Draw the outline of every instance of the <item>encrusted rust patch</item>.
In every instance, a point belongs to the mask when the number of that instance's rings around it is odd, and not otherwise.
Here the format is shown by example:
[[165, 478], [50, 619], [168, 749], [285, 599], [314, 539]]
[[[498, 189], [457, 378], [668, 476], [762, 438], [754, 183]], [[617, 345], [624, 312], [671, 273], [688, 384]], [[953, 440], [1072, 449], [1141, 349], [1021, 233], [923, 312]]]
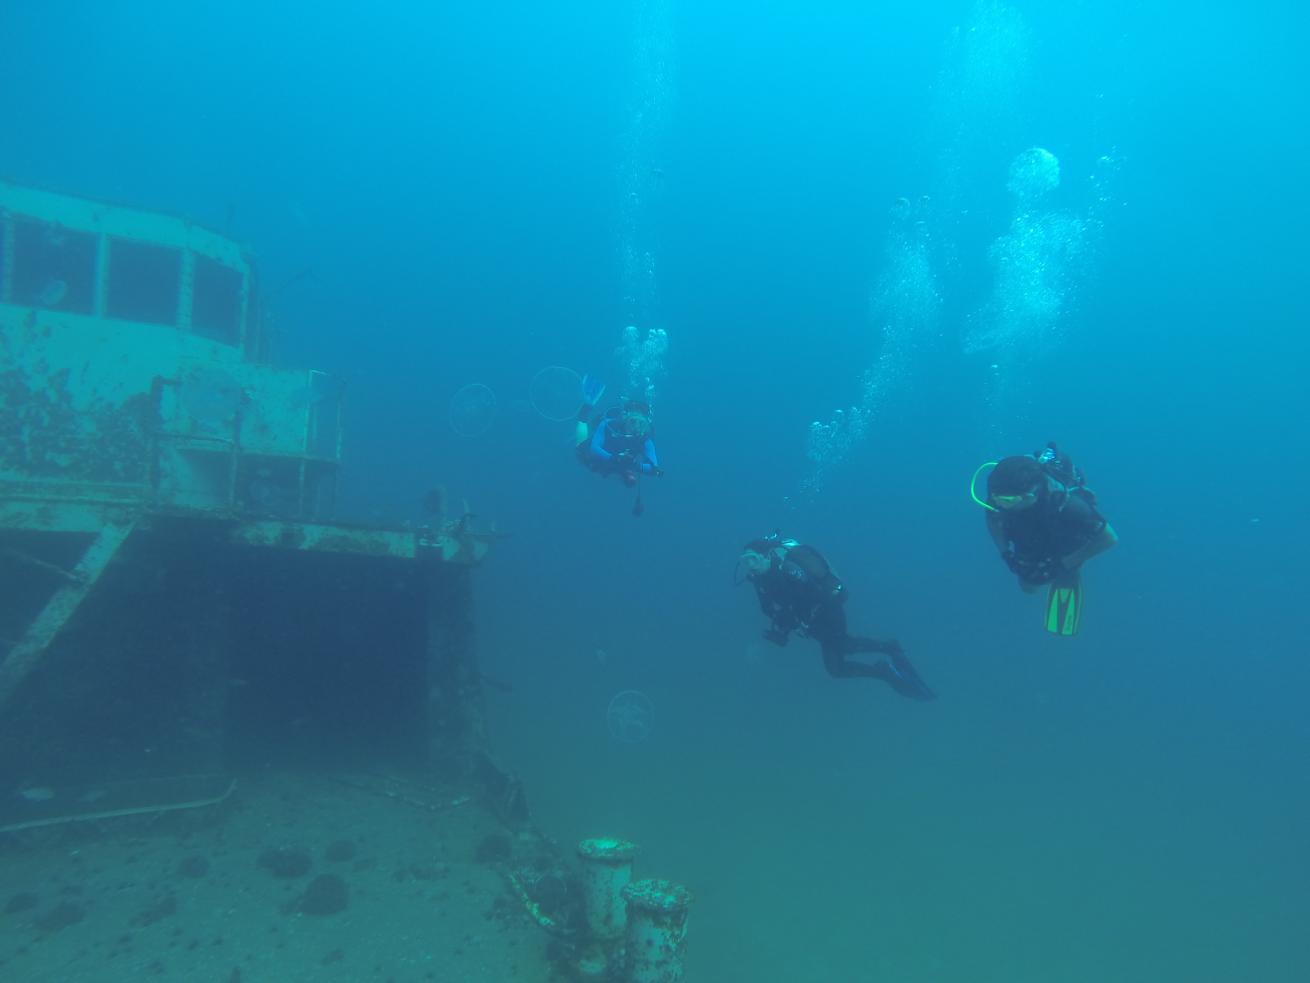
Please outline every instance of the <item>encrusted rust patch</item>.
[[71, 370], [63, 369], [42, 377], [15, 368], [0, 373], [0, 468], [34, 477], [107, 482], [142, 482], [147, 477], [149, 438], [154, 411], [150, 396], [142, 392], [117, 405], [99, 399], [83, 410], [75, 405], [70, 384]]

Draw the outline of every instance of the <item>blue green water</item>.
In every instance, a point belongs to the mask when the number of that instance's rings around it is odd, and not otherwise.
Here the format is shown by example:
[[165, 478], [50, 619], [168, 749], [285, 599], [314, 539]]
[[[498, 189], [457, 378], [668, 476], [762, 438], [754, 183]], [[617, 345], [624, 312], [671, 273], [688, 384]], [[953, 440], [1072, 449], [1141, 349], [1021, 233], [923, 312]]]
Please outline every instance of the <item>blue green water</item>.
[[[377, 520], [419, 519], [422, 491], [438, 482], [511, 534], [477, 576], [483, 659], [515, 692], [491, 695], [493, 735], [505, 763], [524, 774], [541, 825], [564, 842], [601, 830], [641, 841], [644, 872], [679, 878], [698, 894], [689, 960], [696, 979], [1300, 981], [1310, 977], [1310, 850], [1307, 586], [1307, 186], [1305, 14], [1297, 5], [950, 3], [523, 3], [490, 12], [477, 5], [192, 5], [55, 0], [0, 9], [0, 172], [17, 180], [186, 213], [252, 243], [276, 298], [278, 360], [345, 374], [349, 387], [345, 512]], [[1088, 567], [1089, 607], [1078, 639], [1051, 639], [994, 556], [966, 484], [977, 464], [1055, 438], [1085, 467], [1123, 542]], [[941, 699], [911, 706], [876, 684], [828, 680], [811, 645], [765, 650], [752, 597], [730, 585], [736, 549], [774, 527], [821, 546], [846, 580], [854, 626], [899, 639]], [[628, 324], [669, 332], [655, 403], [664, 478], [645, 487], [646, 515], [634, 522], [628, 492], [577, 467], [567, 426], [536, 416], [527, 398], [534, 373], [552, 363], [605, 374], [616, 391], [632, 383], [615, 351]], [[616, 745], [603, 726], [609, 697], [631, 687], [651, 696], [657, 727], [642, 745]], [[449, 426], [450, 399], [471, 381], [496, 391], [497, 415], [484, 437], [461, 439]], [[1015, 158], [1036, 147], [1059, 159], [1059, 187], [1013, 187]]]

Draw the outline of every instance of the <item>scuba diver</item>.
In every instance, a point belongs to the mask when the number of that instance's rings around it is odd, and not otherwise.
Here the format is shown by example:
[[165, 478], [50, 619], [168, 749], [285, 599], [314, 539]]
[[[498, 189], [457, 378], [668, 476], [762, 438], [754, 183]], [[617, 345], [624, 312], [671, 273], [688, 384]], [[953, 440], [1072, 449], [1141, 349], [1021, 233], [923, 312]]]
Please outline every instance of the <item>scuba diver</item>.
[[[785, 646], [793, 629], [819, 642], [826, 671], [835, 678], [877, 678], [887, 683], [900, 695], [925, 702], [936, 698], [894, 640], [882, 641], [848, 634], [844, 605], [846, 596], [843, 584], [817, 549], [790, 539], [783, 539], [778, 533], [748, 542], [739, 557], [736, 576], [751, 581], [763, 612], [770, 620], [770, 627], [763, 632], [763, 637], [779, 646]], [[848, 658], [858, 653], [873, 653], [887, 656], [886, 660], [867, 662]]]
[[[1116, 533], [1098, 509], [1095, 494], [1086, 486], [1084, 474], [1051, 442], [1039, 453], [1015, 456], [982, 465], [974, 474], [971, 489], [972, 499], [986, 509], [986, 526], [1006, 566], [1016, 575], [1020, 588], [1029, 594], [1046, 585], [1048, 589], [1045, 623], [1046, 631], [1067, 636], [1077, 634], [1083, 609], [1081, 567], [1088, 559], [1113, 547], [1119, 541]], [[989, 467], [986, 502], [978, 497], [975, 486], [980, 472]]]
[[643, 476], [661, 477], [663, 473], [654, 444], [650, 405], [642, 400], [624, 397], [619, 404], [597, 417], [596, 406], [605, 390], [604, 384], [589, 374], [583, 380], [583, 403], [578, 412], [575, 438], [577, 455], [582, 465], [603, 476], [617, 473], [625, 486], [636, 488], [636, 498], [633, 508], [633, 516], [640, 516], [644, 510], [639, 479]]

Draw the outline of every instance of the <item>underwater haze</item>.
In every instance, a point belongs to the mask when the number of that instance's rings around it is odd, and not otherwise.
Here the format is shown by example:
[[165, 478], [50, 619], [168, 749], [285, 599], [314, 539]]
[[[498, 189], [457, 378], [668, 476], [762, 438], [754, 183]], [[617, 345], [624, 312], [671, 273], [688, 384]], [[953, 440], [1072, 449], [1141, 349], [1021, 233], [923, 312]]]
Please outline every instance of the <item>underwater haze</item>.
[[[49, 2], [0, 6], [0, 174], [17, 181], [184, 214], [252, 244], [276, 326], [276, 362], [334, 372], [348, 381], [342, 516], [392, 524], [424, 521], [423, 495], [434, 486], [507, 534], [474, 576], [483, 668], [513, 688], [488, 692], [491, 735], [503, 763], [523, 777], [536, 823], [563, 844], [603, 833], [640, 843], [640, 873], [685, 883], [694, 895], [686, 964], [688, 980], [1068, 983], [1310, 980], [1310, 638], [1307, 245], [1306, 9], [1295, 3], [807, 2], [273, 3]], [[999, 562], [968, 484], [979, 464], [1039, 449], [1052, 439], [1082, 467], [1122, 542], [1086, 567], [1087, 608], [1077, 637], [1047, 635], [1039, 607]], [[829, 678], [812, 641], [768, 646], [753, 592], [732, 582], [742, 543], [777, 530], [818, 547], [842, 575], [852, 630], [898, 639], [939, 699], [917, 704], [873, 680]], [[573, 443], [576, 375], [537, 376], [549, 365], [604, 377], [609, 391], [651, 400], [663, 474], [633, 490], [580, 468]], [[655, 708], [651, 732], [626, 743], [605, 726], [612, 696], [640, 690]]]

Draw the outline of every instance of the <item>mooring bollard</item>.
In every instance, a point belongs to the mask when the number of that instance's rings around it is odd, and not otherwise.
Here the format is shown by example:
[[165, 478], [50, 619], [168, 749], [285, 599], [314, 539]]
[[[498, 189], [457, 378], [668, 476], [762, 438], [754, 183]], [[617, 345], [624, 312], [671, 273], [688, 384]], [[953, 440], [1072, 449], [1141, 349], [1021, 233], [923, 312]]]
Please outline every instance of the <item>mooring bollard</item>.
[[622, 892], [628, 904], [627, 955], [628, 980], [632, 983], [680, 983], [684, 975], [684, 957], [688, 910], [693, 899], [686, 887], [664, 880], [646, 879], [629, 883]]
[[585, 913], [590, 941], [583, 949], [577, 963], [578, 975], [584, 979], [599, 979], [605, 976], [621, 947], [628, 921], [627, 905], [622, 892], [631, 880], [633, 860], [638, 848], [630, 842], [609, 838], [592, 838], [580, 842], [577, 849], [581, 864], [581, 876]]

